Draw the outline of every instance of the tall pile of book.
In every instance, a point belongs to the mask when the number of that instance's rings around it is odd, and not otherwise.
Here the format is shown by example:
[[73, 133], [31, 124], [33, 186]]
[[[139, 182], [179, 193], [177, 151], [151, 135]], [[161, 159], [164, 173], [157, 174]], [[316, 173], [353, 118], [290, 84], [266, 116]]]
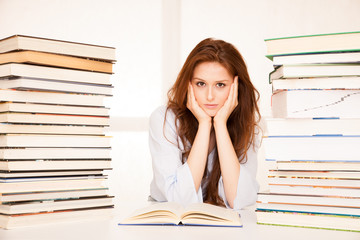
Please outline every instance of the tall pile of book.
[[275, 70], [268, 75], [273, 90], [272, 101], [272, 118], [267, 119], [267, 133], [263, 140], [265, 151], [265, 157], [270, 167], [268, 174], [269, 191], [259, 192], [256, 212], [258, 224], [266, 224], [354, 231], [360, 231], [360, 72], [360, 32], [306, 36], [266, 40], [268, 56], [273, 62]]
[[9, 229], [29, 225], [88, 219], [109, 218], [113, 206], [112, 197], [108, 195], [104, 170], [111, 169], [110, 148], [110, 137], [105, 135], [104, 127], [109, 126], [109, 109], [105, 105], [104, 100], [112, 95], [112, 87], [110, 79], [115, 58], [115, 48], [18, 35], [16, 35], [0, 40], [0, 227]]

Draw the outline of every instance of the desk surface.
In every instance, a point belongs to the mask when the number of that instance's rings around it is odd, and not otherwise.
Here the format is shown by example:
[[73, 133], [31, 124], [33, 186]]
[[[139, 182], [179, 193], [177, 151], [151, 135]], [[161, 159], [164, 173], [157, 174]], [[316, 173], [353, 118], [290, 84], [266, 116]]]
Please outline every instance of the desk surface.
[[92, 220], [80, 222], [72, 222], [14, 229], [10, 230], [0, 229], [0, 240], [73, 240], [115, 240], [124, 239], [129, 240], [133, 239], [162, 240], [179, 239], [183, 240], [198, 239], [216, 240], [225, 239], [229, 240], [234, 239], [259, 240], [263, 239], [272, 240], [308, 240], [315, 239], [338, 240], [360, 240], [360, 233], [314, 229], [260, 225], [256, 224], [256, 217], [253, 207], [240, 212], [244, 226], [243, 228], [227, 228], [205, 227], [164, 226], [118, 226], [117, 223], [136, 209], [146, 204], [136, 203], [127, 203], [117, 204], [114, 213], [113, 219], [109, 220]]

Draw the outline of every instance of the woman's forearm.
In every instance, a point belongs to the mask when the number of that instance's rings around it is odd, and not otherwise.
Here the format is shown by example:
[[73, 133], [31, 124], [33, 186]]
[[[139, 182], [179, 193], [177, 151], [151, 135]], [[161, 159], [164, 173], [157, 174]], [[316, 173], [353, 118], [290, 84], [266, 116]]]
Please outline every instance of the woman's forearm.
[[198, 192], [202, 180], [207, 162], [208, 151], [209, 145], [211, 126], [211, 122], [206, 122], [202, 123], [199, 123], [199, 127], [190, 152], [187, 161], [188, 164], [193, 177], [195, 188]]
[[233, 208], [234, 200], [236, 198], [238, 181], [240, 172], [240, 164], [232, 143], [227, 128], [226, 123], [218, 123], [214, 122], [214, 127], [216, 136], [217, 146], [219, 158], [221, 173], [224, 185], [224, 189], [226, 197], [231, 208]]

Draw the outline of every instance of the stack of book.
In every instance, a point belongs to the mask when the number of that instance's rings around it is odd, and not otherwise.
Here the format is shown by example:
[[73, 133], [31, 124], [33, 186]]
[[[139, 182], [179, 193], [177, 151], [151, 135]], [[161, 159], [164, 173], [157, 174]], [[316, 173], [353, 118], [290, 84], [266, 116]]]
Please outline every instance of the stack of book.
[[110, 137], [105, 135], [104, 128], [109, 125], [109, 109], [105, 105], [105, 99], [112, 96], [112, 85], [110, 79], [115, 58], [115, 48], [87, 44], [18, 35], [0, 40], [0, 228], [11, 228], [39, 224], [88, 219], [109, 218], [113, 207], [112, 196], [108, 195], [104, 170], [111, 169], [110, 147]]
[[267, 133], [263, 140], [265, 151], [265, 157], [270, 167], [268, 177], [269, 191], [259, 192], [256, 212], [258, 224], [267, 224], [355, 231], [360, 231], [360, 153], [359, 149], [360, 143], [360, 32], [346, 33], [306, 36], [266, 40], [268, 56], [273, 62], [275, 70], [268, 76], [273, 89], [272, 102], [272, 118], [267, 119]]

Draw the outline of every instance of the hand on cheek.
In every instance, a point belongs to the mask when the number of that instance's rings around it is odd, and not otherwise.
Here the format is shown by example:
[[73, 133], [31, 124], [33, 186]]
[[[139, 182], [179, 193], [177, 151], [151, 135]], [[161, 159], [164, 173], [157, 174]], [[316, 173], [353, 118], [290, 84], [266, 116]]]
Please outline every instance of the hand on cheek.
[[233, 84], [231, 86], [228, 98], [227, 99], [224, 104], [219, 110], [214, 118], [214, 122], [221, 123], [226, 123], [230, 115], [236, 107], [238, 104], [238, 76], [236, 76], [235, 75]]
[[187, 107], [192, 113], [196, 118], [198, 120], [199, 124], [203, 122], [210, 122], [211, 124], [211, 117], [201, 108], [196, 100], [193, 89], [193, 88], [190, 82], [188, 89], [187, 98]]

